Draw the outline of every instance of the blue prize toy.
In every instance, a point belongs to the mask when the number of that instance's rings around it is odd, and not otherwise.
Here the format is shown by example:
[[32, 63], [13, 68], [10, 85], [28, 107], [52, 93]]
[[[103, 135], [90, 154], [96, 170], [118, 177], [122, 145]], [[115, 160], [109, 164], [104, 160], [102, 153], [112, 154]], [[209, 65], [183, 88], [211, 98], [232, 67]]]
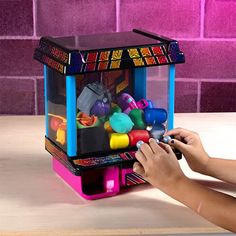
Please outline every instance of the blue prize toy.
[[154, 108], [154, 106], [151, 100], [147, 100], [148, 104], [148, 107], [146, 108]]
[[119, 113], [115, 112], [109, 119], [110, 125], [113, 130], [118, 133], [127, 133], [133, 129], [134, 124], [131, 119], [127, 114], [123, 113]]
[[167, 111], [165, 109], [159, 108], [146, 108], [144, 113], [145, 121], [147, 124], [148, 125], [160, 124], [164, 123], [167, 119]]

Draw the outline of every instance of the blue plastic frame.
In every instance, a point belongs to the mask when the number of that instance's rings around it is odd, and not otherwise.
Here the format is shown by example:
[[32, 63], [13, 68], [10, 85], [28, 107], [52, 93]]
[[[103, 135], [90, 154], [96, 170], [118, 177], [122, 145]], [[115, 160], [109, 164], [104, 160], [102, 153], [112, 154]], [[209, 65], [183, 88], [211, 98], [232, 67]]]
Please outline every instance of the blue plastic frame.
[[134, 69], [134, 97], [136, 101], [140, 100], [141, 99], [146, 98], [146, 85], [147, 75], [146, 68], [144, 67], [142, 68], [138, 68]]
[[175, 89], [175, 65], [169, 65], [168, 72], [169, 72], [168, 75], [168, 109], [168, 130], [170, 130], [174, 128], [174, 107]]
[[66, 106], [67, 126], [67, 155], [72, 157], [77, 155], [77, 139], [76, 110], [76, 77], [74, 76], [66, 76]]
[[44, 65], [44, 96], [45, 112], [45, 134], [47, 138], [49, 135], [49, 125], [48, 110], [48, 97], [47, 93], [48, 93], [47, 87], [48, 77], [48, 69], [46, 65]]

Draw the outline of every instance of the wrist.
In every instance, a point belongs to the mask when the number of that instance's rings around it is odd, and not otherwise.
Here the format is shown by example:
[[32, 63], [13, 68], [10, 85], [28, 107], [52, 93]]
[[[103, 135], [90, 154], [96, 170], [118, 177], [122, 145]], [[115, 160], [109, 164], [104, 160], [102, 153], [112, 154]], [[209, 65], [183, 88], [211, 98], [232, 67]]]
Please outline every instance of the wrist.
[[183, 173], [179, 175], [172, 179], [174, 180], [170, 181], [169, 182], [169, 183], [164, 186], [162, 186], [161, 191], [162, 191], [168, 195], [172, 196], [172, 192], [175, 192], [179, 187], [179, 186], [183, 185], [189, 180], [188, 177], [186, 177]]
[[205, 175], [209, 175], [209, 163], [211, 158], [207, 155], [209, 154], [205, 154], [205, 155], [202, 167], [200, 171], [198, 172]]

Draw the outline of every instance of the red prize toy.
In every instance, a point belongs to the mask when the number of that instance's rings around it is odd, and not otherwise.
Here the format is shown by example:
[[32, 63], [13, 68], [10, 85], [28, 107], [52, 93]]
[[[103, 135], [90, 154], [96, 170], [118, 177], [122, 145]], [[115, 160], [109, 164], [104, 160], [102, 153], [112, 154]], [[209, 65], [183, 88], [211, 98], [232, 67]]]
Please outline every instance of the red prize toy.
[[148, 131], [146, 130], [132, 130], [132, 131], [128, 133], [130, 144], [129, 142], [130, 146], [136, 146], [136, 143], [141, 140], [142, 141], [147, 143], [149, 141], [150, 137], [150, 135]]

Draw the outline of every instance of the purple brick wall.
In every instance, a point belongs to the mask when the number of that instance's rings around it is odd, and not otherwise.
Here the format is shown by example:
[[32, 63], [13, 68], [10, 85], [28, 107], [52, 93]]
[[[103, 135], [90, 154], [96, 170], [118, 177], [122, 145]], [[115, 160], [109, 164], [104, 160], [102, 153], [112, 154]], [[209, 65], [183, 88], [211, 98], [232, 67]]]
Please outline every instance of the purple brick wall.
[[[105, 32], [115, 32], [131, 30], [133, 28], [141, 28], [174, 38], [180, 41], [181, 47], [186, 56], [186, 63], [177, 67], [175, 105], [176, 112], [215, 112], [236, 111], [236, 23], [236, 1], [230, 0], [164, 0], [100, 0], [74, 1], [66, 0], [62, 1], [56, 0], [0, 0], [0, 84], [0, 114], [44, 114], [43, 81], [43, 66], [32, 59], [33, 51], [42, 35], [60, 36], [78, 34], [87, 34]], [[153, 85], [156, 81], [149, 81], [149, 86]]]

